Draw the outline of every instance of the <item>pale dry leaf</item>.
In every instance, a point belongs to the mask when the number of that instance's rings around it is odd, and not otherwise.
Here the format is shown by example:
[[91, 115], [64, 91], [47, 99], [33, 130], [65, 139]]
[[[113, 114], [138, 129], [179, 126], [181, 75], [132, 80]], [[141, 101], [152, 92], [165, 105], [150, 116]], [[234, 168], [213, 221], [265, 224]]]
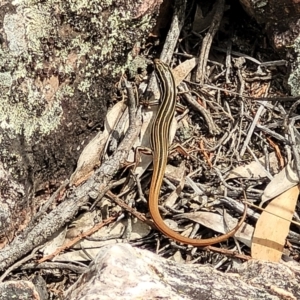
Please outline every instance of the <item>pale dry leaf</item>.
[[[119, 236], [123, 234], [125, 229], [126, 224], [127, 220], [123, 220], [118, 222], [111, 227], [107, 226], [103, 227], [90, 236], [96, 239], [103, 239], [101, 240], [92, 240], [84, 239], [79, 242], [72, 247], [75, 251], [63, 253], [54, 259], [56, 261], [70, 261], [68, 260], [77, 261], [90, 261], [89, 255], [93, 258], [95, 257], [101, 248], [105, 246], [123, 242], [123, 239], [119, 238], [109, 238], [115, 236]], [[132, 224], [132, 228], [129, 241], [132, 241], [143, 238], [150, 233], [151, 229], [148, 225], [138, 220]], [[86, 250], [84, 251], [80, 250], [83, 248]], [[89, 256], [84, 253], [87, 252]], [[70, 240], [69, 238], [66, 242]]]
[[[108, 239], [112, 237], [120, 236], [124, 233], [125, 227], [126, 226], [123, 221], [119, 221], [111, 226], [105, 226], [101, 228], [90, 236], [95, 239], [101, 239], [103, 240]], [[95, 241], [86, 240], [84, 240], [80, 242], [83, 246], [84, 247], [89, 248], [93, 245], [91, 244]], [[76, 248], [76, 245], [73, 247]]]
[[95, 166], [99, 164], [99, 160], [102, 152], [106, 144], [107, 139], [109, 135], [114, 128], [117, 122], [126, 109], [126, 105], [124, 101], [120, 101], [114, 105], [112, 109], [107, 113], [105, 124], [105, 128], [103, 132], [97, 134], [86, 146], [83, 150], [78, 160], [77, 164], [77, 168], [71, 176], [70, 181], [70, 185], [76, 184], [79, 180], [88, 178], [94, 170]]
[[184, 258], [182, 257], [181, 252], [182, 251], [176, 251], [172, 256], [172, 260], [176, 262], [177, 263], [185, 264], [184, 263], [186, 262]]
[[51, 254], [56, 251], [58, 247], [60, 247], [64, 244], [67, 230], [67, 227], [63, 227], [65, 228], [59, 230], [55, 235], [51, 237], [43, 249], [39, 250], [42, 251], [44, 256], [50, 255]]
[[165, 172], [165, 177], [174, 182], [178, 183], [180, 182], [183, 177], [184, 179], [185, 171], [185, 164], [183, 160], [179, 166], [177, 166], [167, 165]]
[[256, 225], [253, 237], [251, 249], [251, 254], [254, 259], [266, 260], [270, 261], [277, 262], [281, 259], [283, 249], [285, 244], [285, 240], [289, 232], [290, 222], [294, 213], [299, 193], [299, 186], [294, 186], [271, 201], [262, 213]]
[[[108, 226], [103, 227], [90, 236], [96, 239], [103, 239], [101, 240], [93, 240], [83, 239], [78, 242], [71, 247], [75, 251], [63, 253], [53, 259], [53, 261], [60, 261], [72, 259], [70, 260], [75, 261], [88, 261], [90, 260], [89, 256], [93, 258], [97, 255], [101, 247], [108, 245], [114, 244], [118, 242], [122, 242], [123, 239], [109, 238], [115, 236], [119, 236], [123, 233], [125, 228], [123, 222], [121, 221], [115, 223], [112, 227]], [[70, 242], [70, 241], [77, 236], [72, 236], [76, 233], [81, 234], [91, 229], [91, 227], [95, 225], [93, 219], [91, 219], [89, 228], [86, 228], [87, 224], [83, 220], [79, 220], [76, 224], [77, 228], [75, 229], [78, 231], [71, 233], [72, 227], [68, 232], [68, 236], [64, 243]], [[86, 250], [84, 251], [80, 250], [83, 248]], [[85, 253], [86, 251], [89, 255]]]
[[[197, 184], [190, 176], [186, 176], [186, 182], [190, 187], [191, 188], [192, 188], [195, 194], [199, 196], [203, 196], [204, 201], [205, 201], [204, 206], [207, 202], [207, 196], [205, 196], [205, 190], [206, 189], [200, 189], [200, 188]], [[204, 199], [204, 197], [206, 197], [206, 199]]]
[[[266, 160], [265, 156], [264, 156], [260, 158], [259, 157], [259, 162], [255, 161], [253, 161], [248, 164], [241, 166], [239, 166], [230, 171], [230, 172], [226, 178], [227, 180], [229, 179], [242, 177], [243, 178], [256, 178], [269, 176], [265, 168]], [[279, 172], [279, 166], [277, 157], [275, 152], [271, 152], [268, 157], [270, 165], [270, 172], [271, 174], [275, 174]]]
[[86, 231], [87, 231], [94, 226], [95, 226], [95, 220], [99, 219], [99, 211], [98, 213], [96, 209], [92, 211], [88, 211], [81, 214], [74, 220], [72, 222], [70, 225], [66, 235], [66, 238], [70, 240], [76, 237], [80, 234]]
[[[223, 234], [229, 231], [237, 225], [238, 220], [234, 218], [229, 215], [226, 216], [226, 225], [224, 222], [224, 218], [220, 215], [215, 213], [200, 211], [199, 212], [187, 213], [177, 215], [176, 218], [185, 218], [191, 220], [200, 224], [215, 231]], [[251, 239], [254, 229], [251, 225], [244, 223], [235, 234], [235, 238], [246, 245], [250, 247]]]
[[172, 72], [174, 76], [175, 81], [175, 85], [178, 86], [187, 76], [195, 67], [197, 65], [198, 61], [196, 58], [192, 58], [192, 59], [187, 60], [182, 63], [172, 70]]
[[[125, 229], [125, 225], [122, 221], [118, 221], [112, 226], [105, 226], [99, 229], [99, 230], [92, 234], [90, 236], [96, 239], [108, 239], [113, 236], [118, 236], [122, 235]], [[77, 227], [75, 232], [74, 230], [73, 232], [71, 227], [68, 232], [66, 242], [69, 242], [81, 234], [83, 234], [88, 231], [93, 227], [96, 225], [94, 221], [92, 220], [91, 220], [93, 224], [91, 224], [87, 229], [84, 225], [81, 230], [81, 227]], [[80, 243], [73, 245], [72, 248], [76, 249], [80, 248], [79, 244], [83, 244], [86, 248], [89, 248], [94, 241], [86, 240], [81, 240]], [[76, 231], [77, 234], [77, 235], [73, 236]]]
[[69, 251], [61, 254], [53, 258], [52, 262], [53, 261], [59, 262], [62, 261], [66, 262], [67, 261], [79, 261], [83, 262], [85, 261], [89, 261], [92, 259], [94, 259], [99, 252], [102, 247], [119, 243], [123, 242], [122, 241], [121, 239], [110, 239], [112, 240], [100, 241], [102, 242], [94, 241], [93, 246], [92, 244], [90, 248], [83, 248], [86, 250], [79, 250]]
[[164, 218], [164, 222], [167, 226], [167, 227], [173, 231], [180, 232], [181, 235], [185, 237], [189, 237], [193, 230], [193, 227], [191, 226], [187, 227], [183, 229], [181, 227], [177, 222], [171, 219], [166, 218], [165, 220]]
[[185, 173], [185, 163], [183, 162], [177, 167], [172, 166], [168, 164], [165, 173], [165, 177], [172, 180], [176, 182], [176, 184], [179, 183], [175, 190], [168, 196], [164, 204], [168, 207], [173, 207], [173, 206], [176, 202], [176, 201], [184, 186], [185, 181], [184, 177]]
[[[112, 226], [106, 226], [101, 228], [96, 232], [90, 236], [97, 239], [102, 239], [109, 238], [112, 236], [118, 236], [122, 235], [127, 225], [127, 220], [122, 220], [117, 222]], [[130, 238], [131, 241], [137, 239], [143, 238], [149, 234], [151, 230], [149, 226], [145, 223], [137, 219], [136, 221], [132, 223], [131, 233]], [[71, 240], [80, 234], [84, 233], [84, 232], [89, 230], [96, 225], [92, 217], [88, 226], [83, 222], [78, 222], [76, 228], [69, 228], [67, 236], [69, 242]], [[84, 246], [89, 247], [90, 241], [86, 240], [82, 242]], [[73, 247], [76, 248], [76, 246]]]
[[266, 187], [262, 196], [262, 203], [263, 203], [277, 196], [295, 186], [299, 183], [299, 178], [296, 171], [295, 171], [293, 167], [293, 163], [289, 163], [277, 174], [274, 177], [271, 181]]
[[167, 228], [169, 228], [174, 231], [179, 231], [180, 229], [177, 222], [171, 219], [165, 218], [167, 219], [164, 219], [165, 224], [169, 227]]
[[[127, 160], [127, 161], [132, 162], [134, 162], [136, 158], [135, 157], [135, 149], [138, 147], [143, 147], [151, 149], [150, 148], [150, 131], [153, 118], [153, 114], [157, 111], [157, 106], [152, 106], [151, 108], [145, 109], [142, 112], [142, 120], [143, 120], [141, 129], [139, 137], [136, 140], [133, 146], [133, 148], [129, 153]], [[152, 156], [147, 154], [139, 153], [140, 157], [140, 161], [136, 168], [134, 172], [137, 177], [143, 176], [142, 175], [151, 163], [152, 161]]]
[[137, 239], [141, 239], [145, 237], [149, 234], [151, 230], [150, 226], [143, 222], [138, 219], [136, 219], [136, 221], [132, 223], [132, 228], [130, 236], [130, 241], [133, 241]]

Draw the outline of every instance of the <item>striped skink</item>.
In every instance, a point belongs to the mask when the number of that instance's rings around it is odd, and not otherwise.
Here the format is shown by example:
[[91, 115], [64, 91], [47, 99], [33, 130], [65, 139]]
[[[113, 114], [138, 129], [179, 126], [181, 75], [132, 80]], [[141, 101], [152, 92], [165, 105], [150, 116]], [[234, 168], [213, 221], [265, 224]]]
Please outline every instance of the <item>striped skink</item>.
[[174, 78], [172, 72], [168, 66], [158, 59], [154, 59], [155, 71], [160, 82], [161, 102], [157, 114], [153, 123], [150, 135], [153, 158], [153, 172], [150, 189], [149, 198], [149, 209], [154, 223], [159, 230], [168, 237], [182, 243], [197, 246], [206, 246], [218, 243], [225, 240], [234, 235], [235, 232], [240, 228], [246, 217], [247, 205], [245, 204], [244, 212], [242, 217], [236, 226], [236, 227], [221, 236], [207, 239], [194, 239], [183, 236], [169, 228], [164, 222], [159, 212], [158, 203], [160, 191], [166, 167], [169, 147], [169, 136], [171, 123], [174, 115], [176, 103], [176, 88]]

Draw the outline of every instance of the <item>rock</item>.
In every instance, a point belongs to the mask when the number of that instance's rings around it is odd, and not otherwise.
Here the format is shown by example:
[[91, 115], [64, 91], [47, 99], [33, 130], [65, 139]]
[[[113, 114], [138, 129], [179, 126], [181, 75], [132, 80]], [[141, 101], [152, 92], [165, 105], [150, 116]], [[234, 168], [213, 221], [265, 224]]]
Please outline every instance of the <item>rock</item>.
[[297, 282], [299, 282], [299, 267], [294, 269], [287, 265], [263, 262], [250, 261], [244, 264], [236, 271], [241, 274], [222, 273], [208, 266], [180, 264], [165, 259], [145, 250], [134, 248], [127, 244], [119, 244], [105, 247], [99, 252], [95, 260], [90, 266], [88, 271], [81, 275], [77, 282], [66, 291], [65, 299], [79, 300], [100, 299], [223, 299], [300, 299], [300, 293]]
[[33, 283], [29, 281], [21, 280], [19, 281], [8, 281], [0, 284], [0, 300], [10, 300], [14, 299], [31, 300], [42, 300], [39, 295]]

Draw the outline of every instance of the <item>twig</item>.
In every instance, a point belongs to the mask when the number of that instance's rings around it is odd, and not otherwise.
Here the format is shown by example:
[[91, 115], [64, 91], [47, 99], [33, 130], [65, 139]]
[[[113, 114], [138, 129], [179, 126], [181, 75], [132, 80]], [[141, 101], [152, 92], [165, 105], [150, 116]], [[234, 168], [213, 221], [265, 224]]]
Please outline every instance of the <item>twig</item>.
[[[188, 93], [183, 93], [183, 96], [187, 102], [193, 106], [197, 111], [199, 111], [205, 120], [207, 124], [209, 132], [211, 135], [215, 135], [219, 133], [220, 132], [216, 125], [215, 124], [211, 116], [206, 109], [202, 106]], [[185, 91], [182, 85], [179, 86], [179, 91], [182, 92], [184, 92]]]
[[243, 155], [244, 155], [249, 142], [252, 135], [255, 127], [256, 127], [259, 120], [262, 114], [263, 115], [265, 111], [265, 108], [263, 104], [265, 104], [265, 102], [263, 102], [263, 103], [259, 108], [248, 131], [247, 136], [242, 147], [240, 151], [240, 156], [243, 157]]
[[[258, 65], [264, 64], [262, 63], [258, 60], [250, 56], [240, 52], [235, 51], [231, 51], [231, 55], [238, 56], [238, 57], [242, 57], [251, 61], [257, 64]], [[213, 46], [212, 49], [222, 52], [227, 53], [227, 49], [225, 49], [215, 46]]]
[[186, 0], [176, 0], [174, 6], [175, 10], [173, 16], [172, 22], [168, 33], [160, 57], [163, 61], [169, 64], [175, 48], [182, 28], [184, 24], [185, 16]]
[[140, 213], [133, 208], [129, 206], [123, 201], [111, 192], [109, 191], [105, 194], [117, 204], [124, 209], [129, 212], [137, 218], [143, 222], [147, 223], [149, 225], [153, 228], [155, 228], [154, 224], [143, 215], [145, 214]]
[[14, 264], [9, 267], [2, 275], [0, 278], [0, 282], [1, 282], [7, 277], [9, 273], [16, 269], [24, 263], [34, 258], [35, 254], [42, 246], [41, 245], [37, 247], [28, 255]]
[[65, 180], [61, 186], [57, 189], [49, 199], [41, 208], [35, 216], [34, 214], [34, 216], [28, 225], [26, 229], [29, 232], [35, 225], [38, 220], [38, 219], [42, 217], [42, 215], [46, 213], [50, 206], [63, 191], [67, 186], [69, 182], [69, 180]]
[[[175, 48], [182, 28], [184, 24], [185, 9], [186, 5], [186, 0], [176, 0], [174, 6], [175, 10], [170, 28], [166, 38], [166, 41], [162, 50], [160, 57], [161, 60], [169, 64]], [[158, 99], [158, 95], [156, 91], [159, 91], [155, 75], [154, 77], [154, 73], [150, 78], [148, 86], [147, 91], [154, 94], [155, 99]]]
[[[113, 188], [118, 186], [126, 182], [126, 178], [123, 178], [119, 180], [108, 185], [103, 191], [104, 194]], [[93, 210], [97, 205], [102, 198], [98, 197], [94, 202], [91, 207], [90, 210]]]
[[208, 246], [203, 248], [206, 250], [210, 250], [215, 252], [224, 254], [224, 255], [228, 256], [245, 260], [249, 260], [253, 258], [250, 256], [245, 255], [237, 253], [236, 251], [228, 250], [223, 248], [219, 248], [212, 246]]
[[88, 268], [87, 266], [83, 267], [84, 266], [76, 266], [70, 263], [52, 262], [45, 262], [40, 264], [34, 263], [29, 263], [21, 266], [20, 269], [23, 270], [43, 269], [49, 270], [50, 269], [58, 269], [69, 270], [73, 272], [81, 274], [81, 273], [85, 272]]
[[226, 58], [225, 62], [226, 68], [225, 78], [226, 80], [226, 84], [230, 84], [231, 82], [229, 78], [231, 67], [231, 57], [232, 43], [233, 42], [229, 41], [227, 46], [226, 53]]
[[215, 5], [216, 5], [216, 11], [212, 20], [212, 23], [204, 39], [203, 39], [201, 51], [199, 57], [199, 63], [197, 67], [196, 80], [196, 82], [199, 82], [201, 86], [202, 85], [203, 85], [206, 72], [207, 61], [211, 45], [214, 37], [219, 27], [223, 14], [224, 10], [225, 2], [224, 0], [218, 0]]

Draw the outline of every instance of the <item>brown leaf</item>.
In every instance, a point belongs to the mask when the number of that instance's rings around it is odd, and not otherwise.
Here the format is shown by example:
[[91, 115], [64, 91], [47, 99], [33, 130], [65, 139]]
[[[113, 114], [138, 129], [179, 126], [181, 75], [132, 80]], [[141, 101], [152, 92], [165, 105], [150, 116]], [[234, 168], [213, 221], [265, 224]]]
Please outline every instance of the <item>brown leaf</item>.
[[295, 186], [286, 191], [271, 201], [262, 213], [256, 225], [252, 241], [251, 252], [253, 258], [263, 260], [278, 262], [281, 258], [282, 252], [285, 244], [285, 240], [288, 234], [290, 225], [290, 221], [293, 215], [299, 193], [299, 186]]
[[176, 86], [178, 86], [186, 77], [192, 70], [197, 64], [197, 60], [198, 61], [196, 58], [192, 58], [192, 59], [187, 60], [182, 63], [172, 70], [172, 72], [174, 76]]

